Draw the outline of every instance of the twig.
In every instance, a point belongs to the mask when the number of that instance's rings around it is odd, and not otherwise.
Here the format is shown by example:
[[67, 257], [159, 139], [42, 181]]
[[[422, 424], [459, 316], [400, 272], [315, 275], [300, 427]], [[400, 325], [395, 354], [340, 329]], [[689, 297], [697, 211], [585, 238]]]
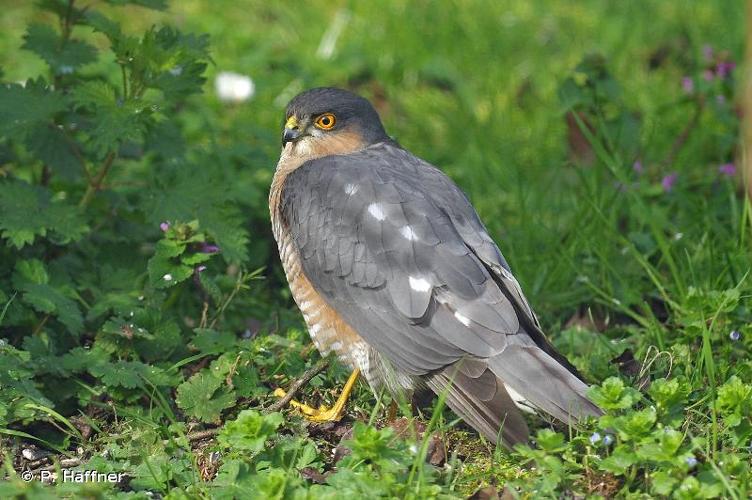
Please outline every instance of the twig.
[[215, 428], [211, 429], [208, 429], [191, 433], [186, 436], [189, 442], [199, 441], [204, 439], [213, 437], [219, 432], [219, 428]]
[[[59, 460], [59, 465], [61, 469], [66, 469], [75, 467], [81, 464], [81, 459], [76, 457], [72, 458], [68, 458]], [[54, 471], [56, 468], [56, 464], [46, 466], [31, 470], [35, 473], [43, 470], [46, 471]]]
[[213, 329], [220, 317], [224, 312], [225, 310], [233, 300], [235, 296], [243, 286], [243, 279], [245, 276], [242, 271], [238, 275], [235, 286], [228, 296], [224, 303], [220, 306], [215, 315], [215, 316], [209, 326], [210, 329]]
[[289, 403], [300, 389], [308, 383], [313, 378], [327, 368], [329, 362], [328, 358], [324, 358], [304, 373], [291, 384], [287, 390], [286, 394], [276, 402], [269, 406], [265, 411], [272, 412], [278, 411]]
[[[71, 151], [77, 159], [87, 180], [89, 184], [92, 182], [92, 178], [87, 166], [86, 161], [82, 155], [76, 143], [70, 136], [67, 130], [63, 126], [62, 130], [62, 134], [64, 139], [68, 145]], [[57, 125], [53, 123], [53, 127]]]
[[38, 334], [41, 330], [48, 320], [50, 316], [50, 314], [46, 314], [41, 321], [34, 329], [32, 332], [32, 336], [34, 336]]
[[115, 158], [115, 152], [110, 152], [105, 159], [103, 165], [97, 174], [89, 184], [84, 195], [79, 203], [79, 207], [85, 207], [91, 200], [93, 196], [100, 188]]

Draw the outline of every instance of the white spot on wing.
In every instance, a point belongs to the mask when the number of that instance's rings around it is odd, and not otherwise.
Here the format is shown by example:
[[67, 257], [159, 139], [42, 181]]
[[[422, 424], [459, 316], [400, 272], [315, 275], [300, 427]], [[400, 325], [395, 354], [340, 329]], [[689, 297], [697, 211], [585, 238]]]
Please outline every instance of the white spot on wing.
[[381, 204], [377, 203], [373, 203], [368, 206], [368, 212], [375, 218], [380, 221], [384, 221], [386, 217], [381, 206]]
[[356, 184], [348, 183], [344, 186], [344, 190], [346, 194], [351, 196], [357, 193], [360, 187]]
[[412, 289], [419, 292], [425, 292], [431, 289], [431, 284], [426, 280], [422, 278], [416, 278], [412, 276], [409, 276], [409, 284]]
[[412, 241], [417, 240], [417, 236], [411, 226], [408, 225], [401, 227], [400, 232], [405, 239]]
[[458, 312], [455, 312], [454, 315], [456, 319], [466, 326], [470, 326], [470, 319]]

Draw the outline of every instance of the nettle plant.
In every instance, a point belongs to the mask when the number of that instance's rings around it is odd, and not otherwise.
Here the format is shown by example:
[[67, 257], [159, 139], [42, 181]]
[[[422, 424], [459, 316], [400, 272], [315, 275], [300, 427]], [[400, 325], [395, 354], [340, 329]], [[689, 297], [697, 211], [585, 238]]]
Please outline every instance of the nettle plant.
[[194, 341], [207, 349], [215, 349], [217, 340], [208, 341], [232, 298], [245, 287], [250, 275], [242, 270], [247, 258], [248, 235], [238, 208], [228, 194], [231, 178], [204, 150], [187, 148], [181, 121], [192, 95], [200, 94], [209, 57], [207, 37], [183, 33], [169, 26], [154, 26], [135, 37], [103, 13], [127, 2], [161, 10], [165, 3], [159, 0], [107, 0], [99, 10], [68, 0], [44, 0], [38, 6], [53, 23], [30, 23], [21, 46], [45, 60], [49, 73], [20, 83], [0, 84], [0, 388], [0, 433], [41, 437], [64, 449], [77, 434], [64, 416], [108, 398], [126, 405], [144, 396], [144, 390], [164, 392], [184, 379], [175, 363], [197, 353]]

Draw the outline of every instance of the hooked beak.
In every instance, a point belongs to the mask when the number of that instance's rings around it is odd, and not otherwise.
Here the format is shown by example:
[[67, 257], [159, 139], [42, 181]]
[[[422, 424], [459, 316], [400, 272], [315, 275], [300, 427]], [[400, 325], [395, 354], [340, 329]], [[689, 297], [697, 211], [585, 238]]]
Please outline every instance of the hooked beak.
[[283, 147], [289, 142], [291, 142], [297, 139], [302, 135], [300, 129], [296, 116], [291, 116], [285, 124], [282, 141]]

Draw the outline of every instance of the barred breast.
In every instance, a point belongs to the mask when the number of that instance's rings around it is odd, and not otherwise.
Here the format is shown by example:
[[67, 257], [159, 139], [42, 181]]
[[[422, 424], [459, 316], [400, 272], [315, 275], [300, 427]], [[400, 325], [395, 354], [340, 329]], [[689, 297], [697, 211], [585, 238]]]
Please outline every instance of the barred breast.
[[285, 274], [293, 297], [304, 318], [310, 337], [321, 354], [325, 356], [332, 352], [344, 363], [353, 369], [359, 368], [373, 388], [381, 385], [372, 371], [374, 354], [371, 348], [349, 325], [345, 323], [337, 312], [331, 308], [314, 288], [303, 271], [297, 249], [283, 222], [278, 208], [282, 189], [286, 175], [294, 169], [280, 161], [273, 180], [269, 198], [272, 228]]

